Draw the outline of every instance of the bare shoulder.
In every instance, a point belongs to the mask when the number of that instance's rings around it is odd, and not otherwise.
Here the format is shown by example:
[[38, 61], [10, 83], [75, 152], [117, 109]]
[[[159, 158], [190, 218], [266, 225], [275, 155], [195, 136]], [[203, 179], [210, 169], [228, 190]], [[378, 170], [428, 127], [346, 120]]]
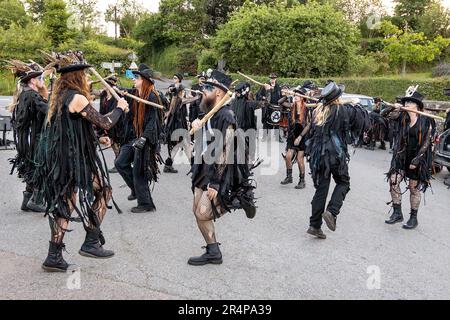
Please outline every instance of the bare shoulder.
[[79, 94], [75, 94], [69, 106], [69, 111], [72, 113], [76, 113], [80, 112], [90, 103], [87, 98], [83, 95]]

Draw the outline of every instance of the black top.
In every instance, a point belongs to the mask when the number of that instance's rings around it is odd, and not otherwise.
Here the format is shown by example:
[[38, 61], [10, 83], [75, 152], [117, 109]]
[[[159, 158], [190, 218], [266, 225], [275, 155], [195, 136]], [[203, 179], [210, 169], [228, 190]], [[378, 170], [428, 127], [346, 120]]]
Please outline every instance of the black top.
[[253, 101], [244, 96], [240, 96], [242, 97], [237, 97], [232, 101], [231, 105], [231, 109], [234, 113], [236, 118], [237, 127], [244, 130], [255, 129], [256, 131], [257, 127], [255, 115], [255, 110], [258, 108], [259, 104], [257, 101]]
[[32, 175], [34, 168], [34, 164], [33, 159], [37, 143], [44, 123], [48, 108], [48, 104], [40, 94], [28, 87], [25, 87], [18, 99], [18, 104], [14, 110], [12, 116], [11, 123], [15, 133], [17, 154], [15, 158], [11, 161], [13, 165], [12, 173], [16, 167], [17, 169], [19, 177], [23, 177], [27, 181], [27, 175]]
[[310, 166], [313, 181], [316, 186], [319, 184], [322, 178], [330, 173], [332, 167], [336, 167], [339, 172], [344, 172], [347, 168], [347, 164], [350, 159], [347, 145], [355, 142], [363, 131], [368, 129], [369, 125], [368, 113], [361, 105], [332, 105], [323, 108], [328, 108], [327, 117], [323, 123], [319, 124], [312, 120], [306, 152]]
[[105, 164], [98, 155], [96, 150], [98, 143], [92, 123], [78, 113], [69, 113], [69, 106], [75, 95], [80, 93], [74, 90], [68, 90], [63, 94], [61, 106], [57, 105], [57, 110], [60, 109], [60, 113], [56, 112], [52, 116], [50, 124], [46, 127], [42, 134], [36, 155], [37, 166], [33, 177], [33, 181], [43, 195], [51, 214], [57, 217], [69, 218], [71, 213], [67, 199], [70, 199], [77, 191], [79, 205], [74, 204], [76, 210], [85, 225], [90, 221], [95, 224], [92, 207], [95, 196], [93, 188], [94, 178], [103, 186], [109, 185]]

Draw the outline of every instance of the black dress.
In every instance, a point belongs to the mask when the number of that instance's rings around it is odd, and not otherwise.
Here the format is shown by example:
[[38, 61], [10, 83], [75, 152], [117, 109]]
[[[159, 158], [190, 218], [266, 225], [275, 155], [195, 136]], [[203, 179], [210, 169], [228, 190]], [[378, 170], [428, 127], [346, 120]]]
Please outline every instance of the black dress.
[[48, 206], [47, 211], [56, 218], [70, 219], [71, 213], [69, 202], [74, 193], [78, 193], [78, 203], [72, 203], [85, 226], [90, 222], [97, 226], [95, 211], [92, 206], [95, 198], [94, 179], [104, 187], [110, 185], [104, 156], [100, 157], [96, 150], [98, 142], [92, 123], [77, 113], [69, 113], [69, 106], [75, 95], [80, 93], [74, 90], [67, 90], [62, 98], [60, 113], [56, 111], [53, 115], [50, 123], [44, 130], [41, 137], [36, 155], [36, 169], [33, 176], [33, 181], [37, 186]]
[[40, 94], [30, 88], [25, 87], [23, 92], [20, 94], [17, 105], [13, 112], [11, 121], [17, 143], [16, 144], [17, 154], [15, 158], [10, 160], [13, 166], [12, 165], [11, 175], [17, 168], [18, 176], [22, 178], [30, 184], [35, 167], [33, 159], [45, 119], [48, 108], [48, 104]]
[[[246, 203], [253, 203], [254, 199], [254, 187], [251, 183], [252, 172], [247, 163], [239, 163], [237, 160], [237, 154], [236, 149], [238, 144], [235, 141], [234, 145], [235, 149], [233, 155], [234, 161], [223, 164], [213, 163], [209, 163], [205, 159], [204, 154], [214, 154], [215, 140], [217, 138], [210, 134], [215, 130], [222, 133], [222, 138], [225, 139], [227, 129], [231, 126], [236, 129], [236, 122], [234, 114], [227, 104], [217, 112], [200, 131], [195, 134], [195, 158], [191, 169], [192, 175], [192, 190], [199, 188], [206, 191], [208, 186], [218, 191], [218, 202], [220, 207], [226, 211], [234, 210], [243, 208]], [[213, 206], [214, 217], [218, 217], [216, 208]]]
[[[411, 128], [409, 115], [405, 112], [397, 113], [393, 112], [392, 119], [398, 122], [399, 129], [398, 136], [395, 138], [396, 142], [389, 172], [386, 174], [388, 181], [393, 174], [400, 174], [406, 179], [412, 179], [418, 181], [418, 189], [424, 191], [429, 187], [432, 174], [432, 165], [433, 161], [432, 146], [432, 139], [436, 129], [436, 125], [434, 120], [430, 118], [422, 116], [418, 116], [416, 123]], [[409, 169], [411, 164], [415, 165], [417, 168], [413, 170]]]
[[295, 141], [301, 134], [307, 125], [305, 125], [308, 114], [308, 109], [304, 107], [304, 112], [303, 123], [300, 122], [300, 115], [296, 111], [293, 120], [291, 112], [288, 116], [289, 123], [286, 150], [290, 150], [290, 149], [298, 151], [305, 151], [306, 147], [306, 137], [303, 137], [299, 145], [297, 147], [294, 143]]

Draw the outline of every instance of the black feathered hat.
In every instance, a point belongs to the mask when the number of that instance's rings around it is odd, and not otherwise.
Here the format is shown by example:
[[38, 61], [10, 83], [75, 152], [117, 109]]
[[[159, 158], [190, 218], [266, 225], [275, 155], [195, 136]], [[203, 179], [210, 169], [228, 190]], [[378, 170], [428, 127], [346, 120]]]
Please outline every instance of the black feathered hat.
[[92, 67], [92, 66], [87, 63], [85, 59], [82, 51], [68, 51], [68, 52], [54, 55], [58, 61], [56, 62], [57, 68], [57, 72], [62, 74], [77, 71], [86, 69]]
[[226, 92], [228, 91], [232, 81], [231, 77], [222, 72], [217, 70], [212, 70], [211, 75], [208, 79], [208, 80], [203, 83], [205, 84], [209, 84], [219, 88]]
[[41, 67], [36, 63], [27, 64], [19, 60], [10, 60], [5, 62], [9, 63], [8, 68], [13, 72], [14, 76], [19, 78], [21, 83], [26, 84], [30, 79], [38, 77], [42, 75], [43, 71], [42, 67]]
[[413, 102], [417, 104], [420, 110], [423, 110], [424, 108], [423, 99], [424, 101], [424, 96], [418, 92], [416, 91], [410, 96], [403, 97], [401, 98], [401, 102], [404, 106], [406, 102]]

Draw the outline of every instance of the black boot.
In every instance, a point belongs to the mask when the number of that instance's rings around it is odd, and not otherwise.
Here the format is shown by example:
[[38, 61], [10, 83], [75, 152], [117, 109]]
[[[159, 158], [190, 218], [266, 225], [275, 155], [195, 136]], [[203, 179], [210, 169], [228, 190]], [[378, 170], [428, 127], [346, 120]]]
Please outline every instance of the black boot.
[[165, 165], [163, 171], [163, 172], [168, 173], [178, 173], [178, 170], [174, 169], [173, 166], [169, 166]]
[[[86, 237], [84, 242], [79, 252], [80, 255], [93, 258], [109, 258], [114, 255], [114, 251], [104, 249], [100, 241], [101, 236], [100, 235], [101, 232], [99, 228], [89, 229], [89, 227], [86, 231]], [[104, 237], [102, 241], [104, 243]]]
[[137, 198], [134, 190], [132, 190], [130, 195], [129, 195], [127, 199], [130, 201], [136, 200]]
[[107, 173], [115, 174], [113, 173], [118, 173], [118, 171], [116, 167], [115, 166], [107, 171], [109, 172]]
[[173, 161], [170, 157], [166, 159], [165, 164], [163, 171], [163, 172], [168, 173], [178, 173], [178, 171], [177, 170], [173, 168]]
[[27, 208], [32, 211], [41, 213], [46, 212], [46, 207], [44, 203], [37, 203], [35, 199], [36, 197], [36, 191], [31, 197], [28, 202], [27, 204]]
[[407, 222], [407, 223], [403, 225], [403, 228], [406, 229], [413, 229], [417, 227], [418, 223], [417, 216], [417, 212], [419, 211], [411, 209], [410, 218]]
[[306, 186], [305, 182], [305, 178], [304, 175], [300, 175], [299, 183], [296, 185], [295, 189], [304, 189]]
[[402, 213], [401, 204], [393, 204], [393, 212], [391, 216], [388, 220], [385, 220], [385, 223], [390, 224], [394, 224], [398, 222], [402, 222], [403, 221], [403, 217]]
[[326, 235], [323, 232], [321, 228], [318, 228], [318, 229], [311, 226], [310, 226], [308, 230], [307, 229], [307, 233], [316, 237], [320, 239], [326, 239]]
[[48, 255], [42, 266], [43, 269], [48, 272], [64, 272], [68, 269], [69, 265], [64, 259], [62, 255], [62, 251], [65, 247], [64, 243], [56, 243], [49, 241], [49, 248]]
[[155, 206], [153, 205], [138, 205], [138, 206], [131, 208], [131, 212], [134, 213], [139, 213], [152, 212], [156, 210]]
[[23, 201], [21, 206], [21, 210], [24, 211], [30, 211], [30, 210], [27, 205], [32, 195], [32, 193], [27, 191], [23, 191]]
[[292, 169], [287, 169], [287, 174], [286, 178], [282, 181], [281, 180], [281, 185], [286, 185], [292, 183], [293, 183], [292, 173]]
[[209, 264], [207, 263], [216, 264], [221, 264], [222, 262], [222, 256], [221, 252], [219, 248], [219, 243], [212, 243], [214, 244], [209, 244], [205, 247], [202, 248], [206, 248], [206, 252], [202, 255], [197, 257], [192, 257], [188, 260], [188, 264], [197, 266], [202, 265]]

